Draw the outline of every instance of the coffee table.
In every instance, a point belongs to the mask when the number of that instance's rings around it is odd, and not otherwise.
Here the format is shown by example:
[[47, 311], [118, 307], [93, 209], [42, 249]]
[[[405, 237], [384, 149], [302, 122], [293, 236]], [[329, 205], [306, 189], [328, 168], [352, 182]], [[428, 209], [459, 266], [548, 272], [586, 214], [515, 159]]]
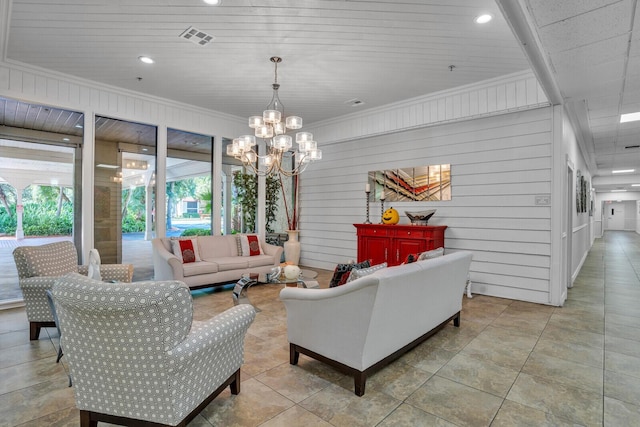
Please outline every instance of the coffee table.
[[291, 280], [271, 279], [268, 274], [260, 273], [251, 273], [243, 275], [243, 278], [237, 282], [233, 290], [232, 297], [234, 301], [234, 305], [243, 304], [248, 304], [253, 305], [257, 312], [261, 311], [258, 307], [251, 303], [248, 296], [248, 291], [250, 287], [260, 284], [275, 284], [296, 287], [315, 289], [319, 288], [318, 282], [314, 280], [317, 276], [317, 273], [311, 270], [301, 270], [301, 276], [296, 280]]

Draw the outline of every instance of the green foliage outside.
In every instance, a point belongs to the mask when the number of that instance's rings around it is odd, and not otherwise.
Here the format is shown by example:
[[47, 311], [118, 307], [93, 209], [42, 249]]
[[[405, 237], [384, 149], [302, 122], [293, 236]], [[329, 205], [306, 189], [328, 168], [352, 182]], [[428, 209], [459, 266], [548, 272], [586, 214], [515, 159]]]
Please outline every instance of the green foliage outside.
[[[33, 185], [23, 191], [23, 229], [26, 236], [71, 235], [73, 228], [73, 195], [71, 189], [66, 188], [62, 194], [58, 186], [43, 186]], [[235, 172], [233, 179], [234, 188], [232, 213], [233, 221], [233, 232], [254, 232], [257, 206], [257, 175]], [[211, 214], [211, 177], [205, 176], [167, 183], [167, 229], [171, 228], [171, 213], [182, 198], [192, 197], [206, 202], [202, 212]], [[131, 189], [127, 188], [122, 190], [122, 233], [144, 232], [146, 212], [145, 201], [146, 191], [142, 186]], [[6, 184], [0, 184], [0, 234], [13, 235], [16, 230], [16, 197], [14, 188]], [[267, 176], [266, 185], [267, 200], [266, 211], [266, 232], [273, 233], [273, 222], [277, 219], [279, 190], [279, 181], [275, 178]], [[209, 229], [191, 229], [185, 231], [183, 235], [200, 235], [211, 234]], [[186, 218], [197, 218], [199, 214], [192, 213], [182, 215]]]
[[137, 216], [134, 214], [130, 213], [122, 219], [122, 233], [126, 233], [141, 232], [145, 231], [145, 216]]
[[124, 188], [122, 191], [122, 233], [142, 232], [145, 231], [146, 205], [146, 192], [144, 186], [132, 188]]
[[191, 228], [189, 229], [185, 229], [181, 234], [181, 236], [204, 236], [211, 235], [211, 230], [209, 229], [195, 228]]
[[[71, 235], [73, 230], [73, 197], [72, 192], [69, 188], [65, 188], [62, 193], [58, 186], [44, 186], [34, 185], [27, 188], [23, 193], [23, 230], [25, 236]], [[0, 234], [14, 235], [17, 227], [16, 200], [15, 190], [7, 184], [1, 184], [0, 193]]]
[[[175, 216], [176, 209], [179, 202], [186, 198], [190, 198], [202, 200], [202, 195], [211, 192], [211, 176], [199, 176], [201, 177], [190, 178], [177, 181], [168, 182], [166, 185], [167, 205], [166, 228], [170, 231], [173, 227], [172, 220]], [[198, 218], [199, 214], [183, 214], [183, 218]], [[210, 198], [208, 204], [209, 214], [211, 209]]]

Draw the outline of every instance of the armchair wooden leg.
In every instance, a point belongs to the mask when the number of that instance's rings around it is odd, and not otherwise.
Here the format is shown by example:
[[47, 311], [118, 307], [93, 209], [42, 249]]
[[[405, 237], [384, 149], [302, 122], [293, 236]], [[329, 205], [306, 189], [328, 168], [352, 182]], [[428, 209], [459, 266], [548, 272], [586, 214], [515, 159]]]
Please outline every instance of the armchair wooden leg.
[[241, 370], [239, 369], [234, 373], [234, 378], [230, 385], [230, 390], [232, 395], [237, 395], [240, 393], [241, 383]]
[[91, 412], [89, 411], [80, 410], [80, 421], [81, 427], [97, 427], [98, 421], [96, 420], [92, 420], [91, 417]]
[[30, 339], [31, 341], [36, 340], [38, 340], [41, 328], [37, 322], [30, 322]]
[[51, 321], [45, 321], [43, 322], [30, 322], [30, 340], [37, 340], [39, 339], [39, 335], [42, 327], [56, 327], [56, 326], [55, 322]]

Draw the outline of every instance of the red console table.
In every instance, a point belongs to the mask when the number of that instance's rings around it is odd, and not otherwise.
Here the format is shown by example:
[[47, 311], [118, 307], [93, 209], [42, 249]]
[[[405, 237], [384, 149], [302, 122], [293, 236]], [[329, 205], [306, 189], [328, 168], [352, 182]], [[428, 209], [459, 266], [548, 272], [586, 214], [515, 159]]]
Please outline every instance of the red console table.
[[403, 263], [409, 254], [414, 254], [444, 246], [444, 233], [447, 226], [392, 225], [378, 224], [353, 224], [357, 228], [358, 246], [358, 262], [370, 259], [373, 265], [385, 262], [390, 266], [397, 265]]

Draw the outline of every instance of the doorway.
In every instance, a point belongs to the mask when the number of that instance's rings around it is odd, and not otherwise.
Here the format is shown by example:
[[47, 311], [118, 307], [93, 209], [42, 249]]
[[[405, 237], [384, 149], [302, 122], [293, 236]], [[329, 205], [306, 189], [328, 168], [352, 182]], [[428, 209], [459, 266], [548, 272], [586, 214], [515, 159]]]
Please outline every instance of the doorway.
[[155, 183], [157, 130], [155, 126], [131, 122], [100, 116], [95, 117], [94, 204], [94, 247], [99, 251], [102, 263], [119, 263], [134, 264], [134, 281], [153, 279], [153, 268], [151, 243], [155, 230]]
[[619, 200], [615, 201], [611, 200], [603, 201], [604, 230], [635, 231], [637, 228], [637, 221], [638, 217], [636, 200]]
[[574, 192], [576, 187], [574, 184], [574, 172], [572, 166], [568, 165], [567, 169], [566, 184], [567, 182], [566, 191], [567, 193], [565, 199], [565, 213], [563, 223], [563, 252], [565, 259], [563, 266], [564, 273], [563, 275], [567, 288], [573, 287], [572, 274], [573, 267], [572, 264], [572, 248], [573, 226], [573, 219], [575, 207], [573, 201], [576, 200]]

